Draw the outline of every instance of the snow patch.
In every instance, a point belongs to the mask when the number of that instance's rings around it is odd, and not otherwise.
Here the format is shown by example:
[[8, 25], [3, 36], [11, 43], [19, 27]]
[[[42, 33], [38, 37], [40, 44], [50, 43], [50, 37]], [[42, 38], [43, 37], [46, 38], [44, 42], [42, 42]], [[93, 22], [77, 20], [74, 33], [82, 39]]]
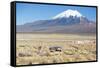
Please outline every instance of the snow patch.
[[76, 10], [73, 10], [69, 9], [59, 14], [52, 18], [54, 19], [58, 18], [67, 17], [67, 18], [71, 16], [76, 17], [82, 17], [83, 15]]

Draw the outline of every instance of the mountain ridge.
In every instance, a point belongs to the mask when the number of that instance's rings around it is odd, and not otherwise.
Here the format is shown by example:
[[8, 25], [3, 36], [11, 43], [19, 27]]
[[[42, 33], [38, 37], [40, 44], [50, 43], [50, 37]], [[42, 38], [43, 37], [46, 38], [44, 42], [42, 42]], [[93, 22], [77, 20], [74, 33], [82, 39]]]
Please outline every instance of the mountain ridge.
[[[72, 13], [73, 13], [73, 14], [66, 16], [67, 15], [63, 16], [65, 15], [59, 17], [59, 13], [57, 17], [56, 15], [56, 18], [53, 18], [49, 20], [38, 20], [31, 23], [27, 23], [23, 25], [17, 25], [17, 32], [33, 32], [48, 33], [95, 33], [96, 31], [96, 23], [92, 21], [91, 21], [84, 16], [82, 14], [75, 10], [72, 11], [71, 9], [70, 11], [72, 12], [67, 12], [68, 10], [69, 11], [68, 9], [66, 12], [67, 13], [69, 13], [69, 14]], [[79, 16], [77, 15], [75, 14], [79, 14]]]

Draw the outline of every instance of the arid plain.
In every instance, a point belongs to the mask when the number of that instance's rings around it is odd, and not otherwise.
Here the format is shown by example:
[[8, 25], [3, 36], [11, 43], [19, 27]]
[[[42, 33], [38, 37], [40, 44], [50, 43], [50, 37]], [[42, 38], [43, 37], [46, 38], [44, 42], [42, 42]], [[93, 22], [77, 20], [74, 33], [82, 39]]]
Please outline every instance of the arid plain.
[[16, 36], [17, 36], [16, 39], [16, 61], [17, 65], [21, 65], [38, 64], [44, 64], [57, 63], [72, 62], [89, 61], [95, 61], [96, 59], [96, 35], [89, 35], [91, 34], [87, 35], [73, 34], [42, 34], [26, 33], [17, 33]]

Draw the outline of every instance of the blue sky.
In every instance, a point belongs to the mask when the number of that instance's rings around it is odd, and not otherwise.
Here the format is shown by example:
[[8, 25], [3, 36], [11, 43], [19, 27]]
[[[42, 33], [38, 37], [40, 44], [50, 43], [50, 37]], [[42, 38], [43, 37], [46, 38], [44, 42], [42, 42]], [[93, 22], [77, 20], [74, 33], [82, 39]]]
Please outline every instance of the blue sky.
[[96, 21], [96, 8], [92, 7], [86, 7], [72, 6], [68, 6], [54, 5], [50, 5], [36, 4], [22, 3], [17, 3], [16, 6], [16, 21], [17, 25], [19, 25], [24, 24], [30, 22], [28, 23], [33, 22], [37, 20], [44, 20], [53, 18], [53, 17], [62, 12], [69, 9], [75, 10], [79, 11], [82, 15], [88, 18], [89, 20]]

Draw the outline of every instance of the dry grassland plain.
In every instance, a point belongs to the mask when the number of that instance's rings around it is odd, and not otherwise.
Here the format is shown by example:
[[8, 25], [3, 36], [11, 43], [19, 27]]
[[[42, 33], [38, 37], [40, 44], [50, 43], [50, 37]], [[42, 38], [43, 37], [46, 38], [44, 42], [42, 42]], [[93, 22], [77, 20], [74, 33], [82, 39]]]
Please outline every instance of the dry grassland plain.
[[25, 33], [17, 33], [16, 36], [16, 61], [17, 65], [22, 65], [39, 64], [44, 64], [57, 63], [72, 62], [89, 61], [95, 61], [96, 59], [96, 35], [83, 35], [67, 34], [41, 34]]

